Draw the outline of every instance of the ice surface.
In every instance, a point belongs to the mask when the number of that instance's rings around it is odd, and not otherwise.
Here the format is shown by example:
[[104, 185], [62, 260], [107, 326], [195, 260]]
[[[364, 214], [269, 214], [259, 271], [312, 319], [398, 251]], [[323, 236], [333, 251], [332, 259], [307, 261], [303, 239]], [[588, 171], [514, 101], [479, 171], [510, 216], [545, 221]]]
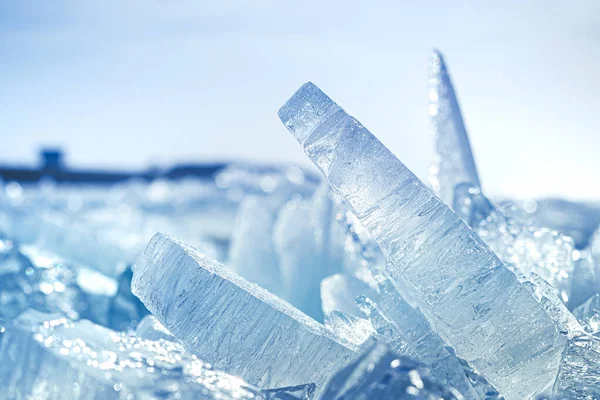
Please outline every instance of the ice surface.
[[597, 293], [592, 296], [584, 303], [578, 307], [573, 310], [573, 314], [582, 325], [586, 332], [593, 334], [600, 332], [600, 294]]
[[568, 399], [572, 400], [587, 399], [596, 399], [600, 398], [600, 338], [588, 335], [582, 335], [569, 340], [565, 349], [553, 389], [554, 396], [558, 399]]
[[[96, 322], [106, 324], [108, 309], [108, 304], [117, 284], [111, 279], [64, 261], [58, 259], [31, 246], [21, 246], [9, 239], [1, 239], [0, 244], [0, 317], [8, 319], [16, 316], [28, 308], [34, 309], [45, 312], [60, 313], [72, 319], [85, 318], [90, 319]], [[90, 288], [88, 279], [94, 279], [94, 287]]]
[[135, 329], [140, 320], [149, 313], [141, 301], [131, 293], [131, 284], [133, 273], [130, 267], [127, 267], [124, 272], [120, 275], [119, 280], [118, 290], [115, 296], [111, 298], [108, 313], [108, 321], [107, 326], [112, 329], [120, 331], [124, 331], [130, 329]]
[[28, 311], [13, 322], [8, 324], [0, 348], [0, 386], [6, 399], [32, 398], [61, 400], [78, 399], [128, 399], [133, 398], [156, 399], [260, 399], [259, 391], [238, 378], [213, 369], [209, 365], [186, 353], [181, 345], [165, 341], [155, 342], [112, 331], [87, 321], [73, 322], [60, 316]]
[[377, 302], [379, 298], [378, 293], [365, 283], [352, 275], [344, 274], [335, 274], [324, 279], [321, 283], [321, 296], [323, 311], [326, 315], [334, 310], [344, 311], [342, 312], [359, 317], [363, 315], [356, 306], [355, 300], [357, 296], [364, 295]]
[[426, 369], [408, 358], [397, 355], [389, 351], [385, 345], [371, 341], [365, 344], [364, 350], [352, 363], [337, 373], [330, 381], [321, 400], [340, 400], [344, 399], [363, 400], [377, 399], [382, 400], [407, 399], [432, 400], [440, 400], [461, 399], [460, 394], [448, 389], [435, 380]]
[[479, 370], [508, 400], [532, 397], [552, 384], [565, 341], [556, 325], [516, 277], [454, 213], [438, 199], [380, 142], [356, 120], [347, 114], [311, 82], [301, 87], [279, 112], [281, 120], [303, 147], [307, 155], [323, 173], [335, 191], [341, 195], [381, 247], [392, 267], [388, 272], [391, 277], [402, 275], [410, 285], [422, 310], [434, 328], [447, 343], [453, 347], [458, 355]]
[[367, 341], [375, 332], [374, 328], [368, 320], [336, 310], [333, 310], [325, 315], [325, 326], [337, 335], [345, 340], [358, 346]]
[[317, 320], [322, 322], [324, 316], [321, 306], [321, 296], [319, 284], [324, 277], [342, 270], [344, 245], [342, 229], [334, 220], [333, 203], [329, 196], [329, 187], [326, 183], [318, 189], [310, 200], [293, 200], [287, 203], [280, 211], [273, 233], [273, 240], [280, 265], [282, 284], [282, 290], [281, 297]]
[[541, 224], [556, 230], [568, 236], [573, 238], [578, 249], [583, 249], [589, 246], [593, 233], [600, 225], [600, 204], [596, 204], [570, 201], [569, 200], [553, 198], [553, 199], [534, 200], [530, 199], [525, 200], [533, 206], [532, 214]]
[[138, 325], [135, 332], [136, 336], [142, 339], [151, 340], [155, 341], [160, 339], [173, 342], [178, 342], [178, 339], [173, 336], [170, 331], [163, 326], [154, 316], [148, 315], [141, 320]]
[[588, 250], [575, 250], [573, 253], [573, 257], [575, 261], [572, 275], [570, 281], [568, 308], [572, 310], [583, 303], [597, 292], [600, 290], [600, 287], [594, 259]]
[[246, 281], [221, 264], [207, 258], [194, 249], [165, 234], [156, 234], [134, 266], [132, 290], [160, 322], [192, 351], [204, 360], [230, 373], [242, 376], [249, 382], [263, 388], [293, 386], [310, 382], [315, 383], [318, 389], [333, 371], [343, 366], [352, 358], [354, 351], [339, 343], [333, 334], [328, 330], [287, 303], [261, 288]]
[[387, 280], [380, 283], [380, 300], [378, 305], [386, 318], [398, 331], [415, 352], [416, 360], [421, 362], [431, 370], [432, 374], [438, 378], [441, 382], [455, 388], [467, 399], [477, 399], [477, 395], [467, 378], [457, 357], [448, 348], [446, 344], [432, 328], [420, 311], [415, 309], [409, 305], [395, 289], [391, 281]]
[[560, 330], [560, 333], [571, 338], [581, 334], [583, 330], [582, 326], [568, 309], [557, 295], [555, 289], [547, 282], [535, 273], [531, 273], [528, 277], [523, 279], [524, 285], [530, 290], [533, 295], [544, 308], [546, 312], [556, 323]]
[[480, 184], [468, 137], [459, 106], [442, 54], [436, 50], [431, 53], [429, 64], [429, 113], [436, 138], [436, 143], [433, 163], [430, 170], [430, 182], [435, 193], [448, 205], [452, 205], [454, 198], [454, 189], [458, 184], [466, 183], [478, 188]]
[[272, 239], [274, 225], [279, 210], [286, 200], [282, 199], [267, 199], [257, 196], [248, 196], [241, 203], [237, 213], [232, 237], [228, 263], [235, 272], [246, 279], [263, 287], [277, 295], [282, 294], [281, 279], [279, 263]]
[[473, 228], [490, 248], [515, 274], [527, 276], [531, 273], [535, 273], [550, 283], [559, 293], [564, 302], [568, 301], [574, 267], [573, 253], [574, 247], [572, 239], [554, 230], [541, 226], [532, 219], [520, 213], [515, 206], [508, 206], [501, 209], [496, 209], [484, 220]]

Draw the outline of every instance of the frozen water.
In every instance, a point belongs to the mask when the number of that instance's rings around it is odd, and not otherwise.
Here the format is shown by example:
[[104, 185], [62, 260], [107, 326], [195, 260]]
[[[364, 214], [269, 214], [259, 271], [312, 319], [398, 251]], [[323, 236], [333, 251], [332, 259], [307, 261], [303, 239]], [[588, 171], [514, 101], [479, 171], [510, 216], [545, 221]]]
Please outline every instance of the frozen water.
[[337, 373], [328, 384], [321, 400], [340, 400], [344, 399], [363, 400], [377, 399], [382, 400], [404, 399], [435, 400], [450, 400], [463, 398], [459, 394], [437, 382], [426, 369], [408, 358], [397, 355], [387, 349], [385, 345], [378, 344], [374, 341], [369, 341], [365, 346], [363, 352], [349, 365]]
[[133, 273], [130, 267], [127, 267], [119, 277], [118, 291], [115, 296], [111, 298], [109, 306], [108, 319], [107, 326], [112, 329], [120, 331], [124, 331], [130, 329], [135, 329], [140, 320], [149, 313], [141, 301], [131, 293], [131, 284]]
[[381, 247], [392, 267], [388, 271], [389, 276], [403, 276], [410, 285], [421, 308], [434, 328], [459, 356], [477, 368], [508, 400], [532, 397], [552, 384], [565, 341], [556, 325], [516, 277], [453, 212], [438, 199], [380, 142], [356, 120], [347, 114], [311, 82], [301, 87], [279, 111], [280, 119], [300, 143], [309, 157], [326, 177], [334, 190], [341, 195]]
[[335, 336], [328, 330], [287, 303], [261, 288], [246, 281], [218, 262], [208, 259], [197, 251], [167, 235], [157, 234], [153, 238], [134, 266], [132, 290], [160, 322], [192, 351], [204, 360], [230, 373], [242, 376], [249, 382], [263, 388], [292, 386], [313, 382], [319, 388], [332, 372], [346, 364], [354, 354], [353, 350], [338, 342]]
[[420, 311], [415, 309], [409, 305], [395, 289], [393, 285], [388, 279], [380, 283], [379, 288], [381, 299], [378, 305], [386, 318], [399, 332], [414, 351], [417, 361], [421, 362], [431, 370], [432, 374], [438, 378], [441, 382], [455, 388], [467, 399], [477, 399], [477, 395], [467, 378], [458, 359], [448, 348], [446, 344], [432, 328]]
[[486, 218], [473, 228], [501, 260], [518, 275], [526, 276], [534, 272], [550, 283], [559, 293], [564, 302], [568, 301], [574, 267], [573, 253], [574, 245], [572, 239], [555, 231], [541, 226], [532, 219], [525, 216], [519, 212], [515, 206], [510, 206], [495, 210]]
[[[113, 280], [67, 262], [61, 261], [46, 253], [40, 252], [37, 248], [29, 246], [19, 246], [16, 242], [4, 238], [0, 242], [0, 317], [8, 319], [16, 316], [28, 308], [36, 309], [43, 312], [60, 313], [72, 319], [86, 318], [106, 325], [108, 316], [108, 306], [116, 288], [116, 284]], [[93, 286], [89, 284], [90, 279], [94, 281]]]
[[341, 270], [343, 262], [343, 235], [340, 225], [334, 222], [333, 203], [329, 196], [329, 187], [325, 184], [318, 189], [310, 200], [293, 200], [289, 202], [281, 209], [274, 229], [273, 238], [280, 265], [283, 291], [281, 297], [319, 321], [323, 321], [324, 315], [321, 306], [321, 295], [319, 285], [322, 279]]
[[368, 320], [336, 310], [333, 310], [325, 315], [325, 326], [337, 335], [345, 340], [358, 346], [367, 341], [375, 332], [374, 328]]
[[153, 315], [148, 315], [141, 320], [136, 328], [135, 335], [142, 339], [157, 341], [155, 340], [164, 340], [174, 342], [178, 342], [178, 339], [173, 336]]
[[334, 310], [344, 311], [342, 312], [359, 317], [363, 315], [356, 306], [355, 300], [357, 296], [364, 295], [377, 302], [379, 298], [378, 293], [365, 283], [352, 275], [344, 274], [335, 274], [324, 279], [321, 283], [321, 300], [324, 314], [328, 314]]
[[429, 113], [436, 136], [434, 157], [430, 172], [430, 181], [435, 194], [439, 196], [446, 204], [452, 205], [454, 198], [454, 188], [460, 184], [468, 184], [479, 189], [480, 184], [467, 133], [457, 99], [442, 54], [436, 50], [431, 55], [429, 62]]
[[584, 303], [578, 307], [574, 309], [573, 314], [582, 325], [586, 332], [593, 334], [600, 332], [600, 294], [597, 293], [592, 296]]
[[60, 316], [28, 311], [13, 322], [8, 324], [0, 348], [0, 385], [6, 399], [31, 398], [64, 400], [75, 399], [124, 399], [133, 398], [156, 399], [175, 398], [186, 399], [258, 399], [259, 391], [238, 378], [212, 369], [209, 365], [186, 353], [181, 345], [167, 341], [154, 342], [115, 332], [87, 321], [73, 322]]
[[235, 272], [246, 279], [261, 286], [279, 296], [282, 292], [279, 262], [272, 238], [274, 226], [278, 212], [286, 199], [267, 199], [257, 196], [248, 196], [241, 203], [236, 216], [235, 226], [232, 237], [228, 263]]
[[553, 389], [554, 396], [558, 399], [600, 399], [600, 338], [588, 335], [580, 335], [569, 340], [565, 349]]

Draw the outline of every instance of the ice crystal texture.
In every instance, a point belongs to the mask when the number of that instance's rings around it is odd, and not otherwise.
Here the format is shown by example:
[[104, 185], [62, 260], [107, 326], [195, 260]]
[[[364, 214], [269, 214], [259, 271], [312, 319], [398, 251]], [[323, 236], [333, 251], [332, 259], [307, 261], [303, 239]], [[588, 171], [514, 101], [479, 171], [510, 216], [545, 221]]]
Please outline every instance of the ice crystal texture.
[[302, 383], [313, 382], [320, 386], [331, 373], [341, 367], [353, 356], [354, 351], [339, 343], [327, 329], [285, 302], [256, 285], [245, 280], [220, 263], [209, 259], [198, 251], [167, 235], [157, 234], [153, 238], [134, 266], [133, 293], [137, 295], [160, 322], [198, 356], [216, 366], [243, 377], [251, 383], [264, 387], [289, 386]]
[[[600, 398], [600, 203], [550, 199], [492, 197], [484, 190], [485, 178], [478, 171], [457, 95], [444, 58], [437, 49], [430, 57], [424, 117], [428, 113], [434, 135], [429, 189], [365, 128], [311, 83], [305, 85], [281, 108], [279, 116], [324, 177], [298, 166], [233, 163], [215, 167], [213, 175], [180, 177], [156, 170], [139, 179], [117, 183], [63, 184], [46, 178], [34, 183], [0, 180], [0, 398], [9, 400], [116, 399], [396, 400], [401, 399], [440, 400], [587, 400]], [[186, 165], [178, 172], [194, 171]]]
[[84, 398], [125, 399], [135, 396], [151, 399], [175, 398], [188, 399], [254, 399], [259, 391], [238, 378], [212, 369], [209, 365], [186, 353], [181, 345], [165, 341], [156, 342], [121, 333], [115, 332], [87, 321], [74, 323], [63, 317], [29, 311], [7, 325], [0, 348], [0, 385], [7, 398], [76, 399]]
[[279, 112], [281, 120], [303, 147], [307, 155], [323, 173], [335, 191], [342, 196], [361, 222], [378, 242], [391, 265], [387, 273], [392, 277], [401, 275], [409, 283], [422, 310], [439, 333], [455, 350], [457, 354], [478, 369], [496, 386], [507, 399], [522, 399], [541, 391], [552, 384], [565, 342], [556, 325], [515, 276], [458, 217], [412, 174], [392, 153], [355, 119], [351, 117], [312, 83], [307, 83], [298, 90]]

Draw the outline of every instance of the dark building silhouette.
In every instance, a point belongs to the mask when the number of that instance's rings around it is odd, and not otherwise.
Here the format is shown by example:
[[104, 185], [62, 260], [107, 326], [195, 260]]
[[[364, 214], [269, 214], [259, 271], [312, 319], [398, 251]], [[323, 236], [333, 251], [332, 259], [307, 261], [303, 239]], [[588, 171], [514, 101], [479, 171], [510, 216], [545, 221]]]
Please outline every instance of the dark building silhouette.
[[33, 183], [45, 178], [60, 182], [99, 184], [110, 184], [132, 179], [153, 180], [158, 178], [171, 179], [175, 180], [188, 177], [211, 178], [220, 170], [225, 167], [225, 163], [197, 164], [188, 164], [177, 166], [164, 170], [154, 168], [143, 171], [121, 171], [78, 169], [70, 169], [64, 165], [64, 152], [59, 148], [45, 148], [40, 151], [40, 157], [41, 165], [37, 168], [24, 167], [11, 165], [0, 165], [0, 178], [5, 181], [16, 181], [22, 183]]

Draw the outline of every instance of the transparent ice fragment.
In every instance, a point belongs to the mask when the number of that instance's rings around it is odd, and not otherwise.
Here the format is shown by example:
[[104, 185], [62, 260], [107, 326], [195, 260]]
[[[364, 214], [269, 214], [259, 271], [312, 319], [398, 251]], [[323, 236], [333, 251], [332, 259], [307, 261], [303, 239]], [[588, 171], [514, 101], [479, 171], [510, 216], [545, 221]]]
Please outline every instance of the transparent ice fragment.
[[281, 297], [312, 317], [319, 321], [323, 321], [324, 314], [321, 308], [321, 302], [320, 283], [322, 279], [341, 270], [343, 261], [343, 234], [339, 225], [334, 220], [334, 204], [329, 195], [329, 187], [326, 183], [319, 187], [310, 200], [295, 199], [289, 202], [280, 210], [273, 234], [273, 240], [279, 261], [283, 288]]
[[111, 298], [109, 307], [108, 318], [108, 322], [107, 326], [112, 329], [120, 331], [130, 330], [134, 330], [143, 317], [149, 314], [145, 306], [131, 291], [131, 285], [133, 273], [130, 267], [127, 267], [119, 277], [118, 291], [115, 296]]
[[380, 298], [378, 305], [383, 315], [397, 330], [414, 351], [415, 359], [425, 365], [437, 379], [449, 386], [457, 389], [467, 399], [478, 399], [477, 395], [464, 372], [461, 364], [454, 353], [432, 328], [420, 311], [410, 306], [395, 289], [391, 281], [386, 280], [381, 282], [379, 286]]
[[358, 346], [367, 341], [375, 332], [374, 328], [368, 320], [336, 310], [333, 310], [325, 315], [325, 326], [337, 335], [345, 340]]
[[178, 342], [178, 339], [173, 336], [170, 331], [161, 324], [155, 317], [151, 315], [146, 315], [139, 323], [134, 334], [138, 337], [142, 339], [157, 341], [158, 340], [164, 340], [174, 342]]
[[86, 318], [99, 323], [106, 323], [108, 308], [109, 296], [116, 285], [112, 279], [105, 277], [101, 277], [95, 281], [96, 289], [104, 284], [110, 287], [105, 291], [100, 290], [99, 295], [84, 285], [82, 281], [85, 269], [61, 260], [50, 254], [41, 252], [37, 248], [30, 246], [20, 246], [11, 240], [3, 239], [0, 243], [2, 250], [0, 254], [0, 317], [7, 319], [17, 316], [26, 309], [30, 308], [44, 312], [59, 313], [73, 319]]
[[525, 276], [535, 272], [555, 288], [564, 302], [568, 301], [574, 265], [573, 255], [574, 245], [572, 239], [554, 230], [540, 226], [531, 218], [527, 218], [513, 205], [494, 210], [488, 217], [473, 228], [491, 249], [515, 274]]
[[561, 334], [570, 338], [579, 335], [583, 332], [583, 328], [572, 313], [566, 307], [556, 293], [555, 289], [547, 282], [535, 273], [531, 273], [527, 278], [523, 278], [524, 285], [529, 288], [534, 297], [543, 306], [547, 313], [556, 323], [560, 330]]
[[458, 184], [465, 183], [477, 188], [481, 187], [469, 141], [457, 99], [442, 54], [435, 49], [431, 55], [429, 62], [429, 114], [435, 134], [435, 151], [434, 158], [430, 171], [430, 182], [433, 190], [447, 205], [452, 205], [454, 198], [454, 189]]
[[423, 367], [409, 358], [399, 356], [389, 351], [387, 347], [374, 341], [369, 341], [365, 346], [363, 352], [349, 365], [338, 372], [328, 383], [321, 400], [340, 400], [344, 399], [363, 400], [377, 399], [382, 400], [405, 399], [438, 400], [462, 399], [461, 395], [454, 390], [446, 388], [441, 384]]
[[281, 278], [279, 262], [272, 238], [275, 222], [280, 209], [287, 199], [277, 198], [266, 198], [258, 196], [247, 196], [241, 203], [237, 212], [232, 235], [228, 263], [235, 272], [246, 279], [263, 287], [277, 295], [282, 295]]
[[561, 199], [553, 199], [535, 200], [534, 205], [531, 215], [543, 225], [556, 230], [574, 239], [575, 244], [578, 249], [583, 249], [589, 246], [593, 233], [600, 225], [600, 207], [596, 204], [577, 202]]
[[326, 315], [334, 310], [338, 310], [353, 316], [360, 317], [363, 315], [357, 307], [355, 300], [357, 296], [364, 295], [377, 302], [379, 298], [378, 293], [368, 285], [359, 279], [351, 275], [345, 274], [335, 274], [324, 279], [321, 283], [321, 299], [323, 311]]
[[293, 386], [313, 381], [321, 390], [321, 385], [333, 371], [347, 363], [354, 356], [354, 351], [339, 343], [334, 335], [327, 329], [279, 298], [240, 277], [223, 265], [207, 258], [196, 250], [168, 235], [156, 234], [135, 264], [132, 286], [133, 293], [140, 298], [155, 317], [193, 352], [207, 362], [230, 373], [242, 376], [249, 382], [264, 388]]
[[586, 332], [593, 334], [600, 332], [600, 294], [597, 293], [592, 296], [584, 303], [578, 307], [573, 310], [573, 314], [582, 325]]
[[532, 397], [553, 383], [565, 341], [554, 322], [515, 276], [477, 236], [443, 203], [412, 174], [392, 153], [355, 119], [347, 114], [311, 82], [301, 87], [281, 109], [279, 115], [284, 124], [297, 139], [309, 157], [327, 178], [334, 191], [340, 194], [380, 246], [391, 266], [386, 273], [396, 281], [401, 275], [409, 285], [420, 308], [436, 332], [465, 360], [484, 375], [508, 400]]
[[181, 345], [166, 341], [159, 342], [140, 339], [134, 336], [116, 332], [85, 320], [74, 322], [57, 315], [44, 314], [29, 310], [8, 325], [0, 346], [0, 384], [6, 399], [36, 398], [53, 400], [88, 399], [125, 399], [132, 398], [155, 399], [177, 398], [185, 400], [208, 399], [260, 399], [259, 390], [246, 383], [241, 379], [213, 369], [209, 365], [186, 353]]
[[600, 340], [598, 337], [589, 335], [583, 335], [569, 339], [563, 354], [560, 366], [553, 389], [554, 396], [558, 399], [595, 399], [600, 398]]
[[574, 267], [570, 282], [568, 308], [572, 310], [579, 306], [592, 296], [599, 291], [600, 287], [596, 270], [596, 264], [589, 250], [573, 250]]
[[312, 400], [316, 392], [316, 386], [313, 382], [309, 384], [306, 384], [288, 387], [272, 389], [264, 389], [260, 392], [263, 397], [267, 400]]

